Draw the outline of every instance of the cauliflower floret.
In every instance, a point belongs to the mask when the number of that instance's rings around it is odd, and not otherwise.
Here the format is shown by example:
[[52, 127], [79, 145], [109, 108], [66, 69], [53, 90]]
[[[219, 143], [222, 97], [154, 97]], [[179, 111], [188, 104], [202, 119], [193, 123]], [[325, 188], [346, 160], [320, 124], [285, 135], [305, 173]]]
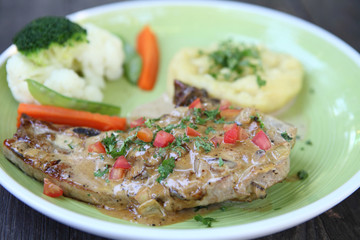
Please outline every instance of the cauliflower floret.
[[80, 63], [82, 72], [83, 72], [84, 76], [89, 82], [91, 84], [102, 88], [105, 84], [104, 82], [104, 78], [111, 80], [115, 80], [121, 77], [123, 70], [122, 66], [125, 59], [125, 54], [124, 54], [122, 41], [117, 37], [107, 31], [97, 27], [91, 24], [86, 24], [82, 26], [87, 30], [87, 38], [89, 43], [85, 50], [80, 53], [77, 57], [78, 62]]
[[20, 102], [29, 103], [35, 103], [34, 99], [28, 90], [26, 79], [36, 79], [37, 82], [43, 83], [50, 76], [51, 72], [55, 70], [56, 68], [52, 66], [40, 67], [29, 60], [26, 57], [19, 53], [18, 53], [9, 58], [6, 65], [7, 77], [8, 85], [15, 99]]
[[[15, 99], [20, 102], [29, 103], [36, 103], [35, 99], [33, 98], [28, 89], [26, 79], [31, 79], [40, 82], [51, 89], [60, 93], [66, 96], [94, 101], [102, 101], [103, 95], [100, 89], [105, 86], [105, 78], [109, 80], [115, 80], [120, 78], [123, 73], [122, 65], [125, 59], [125, 55], [122, 42], [118, 37], [107, 31], [90, 24], [83, 25], [87, 32], [88, 44], [81, 44], [72, 51], [68, 51], [66, 47], [62, 50], [61, 47], [51, 48], [57, 52], [47, 57], [54, 57], [47, 62], [52, 65], [40, 65], [25, 56], [21, 52], [10, 57], [6, 65], [8, 85]], [[83, 78], [78, 75], [77, 72], [83, 73]], [[57, 60], [57, 56], [61, 56], [61, 60]], [[66, 52], [67, 55], [61, 55]], [[74, 56], [69, 55], [74, 54]]]
[[52, 72], [48, 79], [45, 80], [44, 85], [53, 90], [63, 94], [64, 95], [70, 97], [84, 99], [94, 101], [101, 101], [103, 97], [102, 92], [97, 87], [90, 85], [86, 85], [86, 81], [82, 78], [77, 75], [73, 70], [63, 68], [61, 69], [57, 69]]

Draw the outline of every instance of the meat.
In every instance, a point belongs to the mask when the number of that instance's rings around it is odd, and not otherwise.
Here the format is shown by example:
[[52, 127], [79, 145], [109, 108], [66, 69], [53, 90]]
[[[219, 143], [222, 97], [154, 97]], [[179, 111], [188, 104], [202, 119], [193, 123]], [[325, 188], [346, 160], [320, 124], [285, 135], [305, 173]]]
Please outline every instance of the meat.
[[176, 107], [183, 106], [189, 106], [195, 99], [200, 98], [202, 102], [206, 102], [215, 105], [220, 103], [220, 100], [212, 98], [209, 97], [207, 91], [203, 89], [199, 89], [186, 84], [178, 80], [174, 80], [174, 87], [175, 91], [174, 96], [174, 102]]
[[[57, 125], [37, 120], [24, 115], [21, 119], [21, 125], [13, 138], [4, 140], [3, 151], [6, 157], [29, 175], [42, 182], [45, 177], [63, 188], [64, 195], [95, 205], [128, 209], [143, 216], [157, 216], [164, 217], [168, 213], [178, 211], [182, 209], [222, 202], [227, 200], [240, 201], [248, 201], [266, 197], [266, 189], [285, 179], [289, 171], [289, 159], [290, 151], [295, 142], [296, 128], [282, 122], [270, 116], [264, 115], [251, 108], [238, 109], [239, 114], [225, 121], [213, 105], [205, 103], [202, 109], [189, 109], [185, 107], [176, 108], [173, 112], [158, 119], [148, 119], [144, 125], [122, 132], [117, 131], [103, 132], [93, 129]], [[136, 137], [137, 130], [149, 126], [155, 137], [159, 131], [166, 131], [176, 138], [164, 148], [154, 147], [152, 143], [143, 142]], [[112, 168], [116, 158], [123, 154], [131, 165], [130, 169], [124, 170], [124, 178], [117, 180], [109, 180], [109, 172]], [[247, 138], [224, 144], [224, 136], [231, 126], [245, 131]], [[264, 131], [270, 145], [270, 149], [262, 150], [253, 140], [259, 131]], [[101, 140], [107, 150], [107, 154], [88, 151], [89, 146]], [[201, 135], [196, 137], [187, 136], [186, 131], [189, 126]], [[170, 166], [164, 166], [164, 162], [172, 160], [175, 167], [164, 173]]]

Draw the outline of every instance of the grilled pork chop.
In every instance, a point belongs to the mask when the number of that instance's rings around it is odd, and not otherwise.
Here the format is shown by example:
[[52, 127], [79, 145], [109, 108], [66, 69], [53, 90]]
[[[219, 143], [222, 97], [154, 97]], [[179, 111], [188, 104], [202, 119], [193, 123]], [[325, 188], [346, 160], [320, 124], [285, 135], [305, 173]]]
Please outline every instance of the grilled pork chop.
[[[4, 141], [3, 150], [6, 157], [29, 175], [42, 182], [45, 177], [61, 187], [66, 196], [96, 205], [128, 209], [143, 216], [165, 216], [169, 212], [231, 200], [238, 201], [249, 201], [266, 196], [266, 189], [285, 179], [289, 171], [289, 159], [290, 151], [295, 142], [296, 129], [270, 116], [264, 115], [251, 108], [238, 109], [238, 114], [231, 119], [225, 119], [220, 116], [218, 109], [209, 104], [204, 103], [201, 108], [178, 107], [173, 112], [158, 119], [149, 119], [142, 125], [124, 132], [119, 131], [101, 132], [94, 129], [57, 125], [22, 115], [21, 124], [13, 138]], [[156, 148], [154, 141], [148, 143], [137, 139], [137, 132], [144, 127], [150, 128], [154, 135], [154, 140], [160, 132], [170, 133], [175, 139], [166, 146]], [[115, 180], [109, 180], [109, 175], [116, 158], [123, 154], [132, 167], [124, 170], [122, 178]], [[101, 140], [108, 153], [89, 152], [89, 146]], [[237, 139], [229, 139], [228, 129], [238, 129]], [[259, 134], [263, 137], [259, 143]]]

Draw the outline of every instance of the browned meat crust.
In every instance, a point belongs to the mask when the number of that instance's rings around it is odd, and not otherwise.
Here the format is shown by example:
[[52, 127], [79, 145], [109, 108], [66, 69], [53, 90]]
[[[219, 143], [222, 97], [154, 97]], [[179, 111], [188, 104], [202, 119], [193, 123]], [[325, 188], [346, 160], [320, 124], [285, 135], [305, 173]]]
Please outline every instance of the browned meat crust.
[[220, 100], [212, 98], [209, 97], [207, 91], [203, 89], [199, 89], [186, 84], [178, 80], [175, 80], [174, 83], [175, 90], [174, 99], [174, 103], [176, 107], [183, 106], [189, 106], [192, 102], [198, 98], [204, 103], [210, 103], [215, 105], [220, 103]]

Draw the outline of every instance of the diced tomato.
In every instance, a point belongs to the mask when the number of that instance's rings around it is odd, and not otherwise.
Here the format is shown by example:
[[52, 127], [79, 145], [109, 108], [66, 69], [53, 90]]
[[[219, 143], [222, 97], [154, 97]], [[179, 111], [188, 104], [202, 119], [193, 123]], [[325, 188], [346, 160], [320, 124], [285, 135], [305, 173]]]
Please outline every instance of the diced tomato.
[[267, 150], [271, 148], [271, 143], [266, 134], [261, 130], [253, 137], [252, 142], [256, 145], [261, 149], [263, 150]]
[[223, 138], [219, 136], [215, 136], [213, 137], [209, 140], [213, 143], [214, 147], [217, 147], [222, 143], [223, 139]]
[[221, 111], [229, 108], [231, 104], [230, 101], [226, 100], [221, 99], [223, 100], [220, 101], [220, 105], [219, 110]]
[[58, 186], [50, 181], [49, 179], [45, 178], [44, 179], [44, 186], [43, 193], [48, 196], [51, 197], [59, 197], [63, 195], [63, 190]]
[[142, 118], [139, 118], [135, 120], [130, 123], [130, 128], [132, 128], [140, 126], [144, 124], [146, 120], [145, 121], [145, 117], [140, 117]]
[[202, 106], [201, 102], [199, 98], [196, 99], [190, 104], [188, 108], [190, 109], [195, 108], [202, 108]]
[[109, 179], [112, 180], [117, 180], [122, 179], [125, 175], [126, 169], [130, 169], [131, 167], [131, 166], [128, 162], [124, 156], [121, 156], [117, 158], [113, 166], [110, 170], [109, 175]]
[[238, 116], [241, 111], [242, 110], [236, 109], [226, 109], [221, 111], [220, 112], [220, 116], [226, 119], [227, 120], [233, 119], [237, 116]]
[[110, 169], [109, 176], [109, 180], [117, 180], [121, 179], [125, 176], [125, 172], [126, 170], [122, 168], [114, 168], [114, 167]]
[[232, 126], [231, 129], [230, 129], [224, 133], [224, 143], [228, 143], [232, 144], [236, 143], [236, 142], [238, 138], [239, 130], [238, 131], [238, 127], [236, 124]]
[[98, 141], [94, 143], [89, 145], [88, 148], [88, 152], [102, 153], [106, 153], [105, 147], [103, 145], [100, 141]]
[[245, 140], [249, 138], [249, 135], [245, 129], [239, 126], [238, 127], [238, 140], [241, 141]]
[[165, 147], [167, 146], [175, 140], [175, 137], [171, 134], [161, 130], [161, 131], [158, 132], [155, 138], [153, 145], [156, 147]]
[[232, 123], [230, 124], [225, 124], [223, 125], [223, 129], [224, 131], [228, 131], [229, 130], [235, 126], [237, 126], [237, 124], [236, 123]]
[[128, 162], [124, 156], [121, 156], [117, 158], [113, 166], [113, 168], [115, 168], [130, 169], [131, 167], [131, 166]]
[[152, 133], [151, 129], [147, 128], [144, 128], [140, 129], [137, 133], [137, 137], [141, 140], [145, 142], [151, 142], [153, 138], [153, 131]]
[[199, 132], [192, 128], [188, 127], [186, 129], [186, 135], [189, 136], [194, 137], [201, 136], [201, 134]]

